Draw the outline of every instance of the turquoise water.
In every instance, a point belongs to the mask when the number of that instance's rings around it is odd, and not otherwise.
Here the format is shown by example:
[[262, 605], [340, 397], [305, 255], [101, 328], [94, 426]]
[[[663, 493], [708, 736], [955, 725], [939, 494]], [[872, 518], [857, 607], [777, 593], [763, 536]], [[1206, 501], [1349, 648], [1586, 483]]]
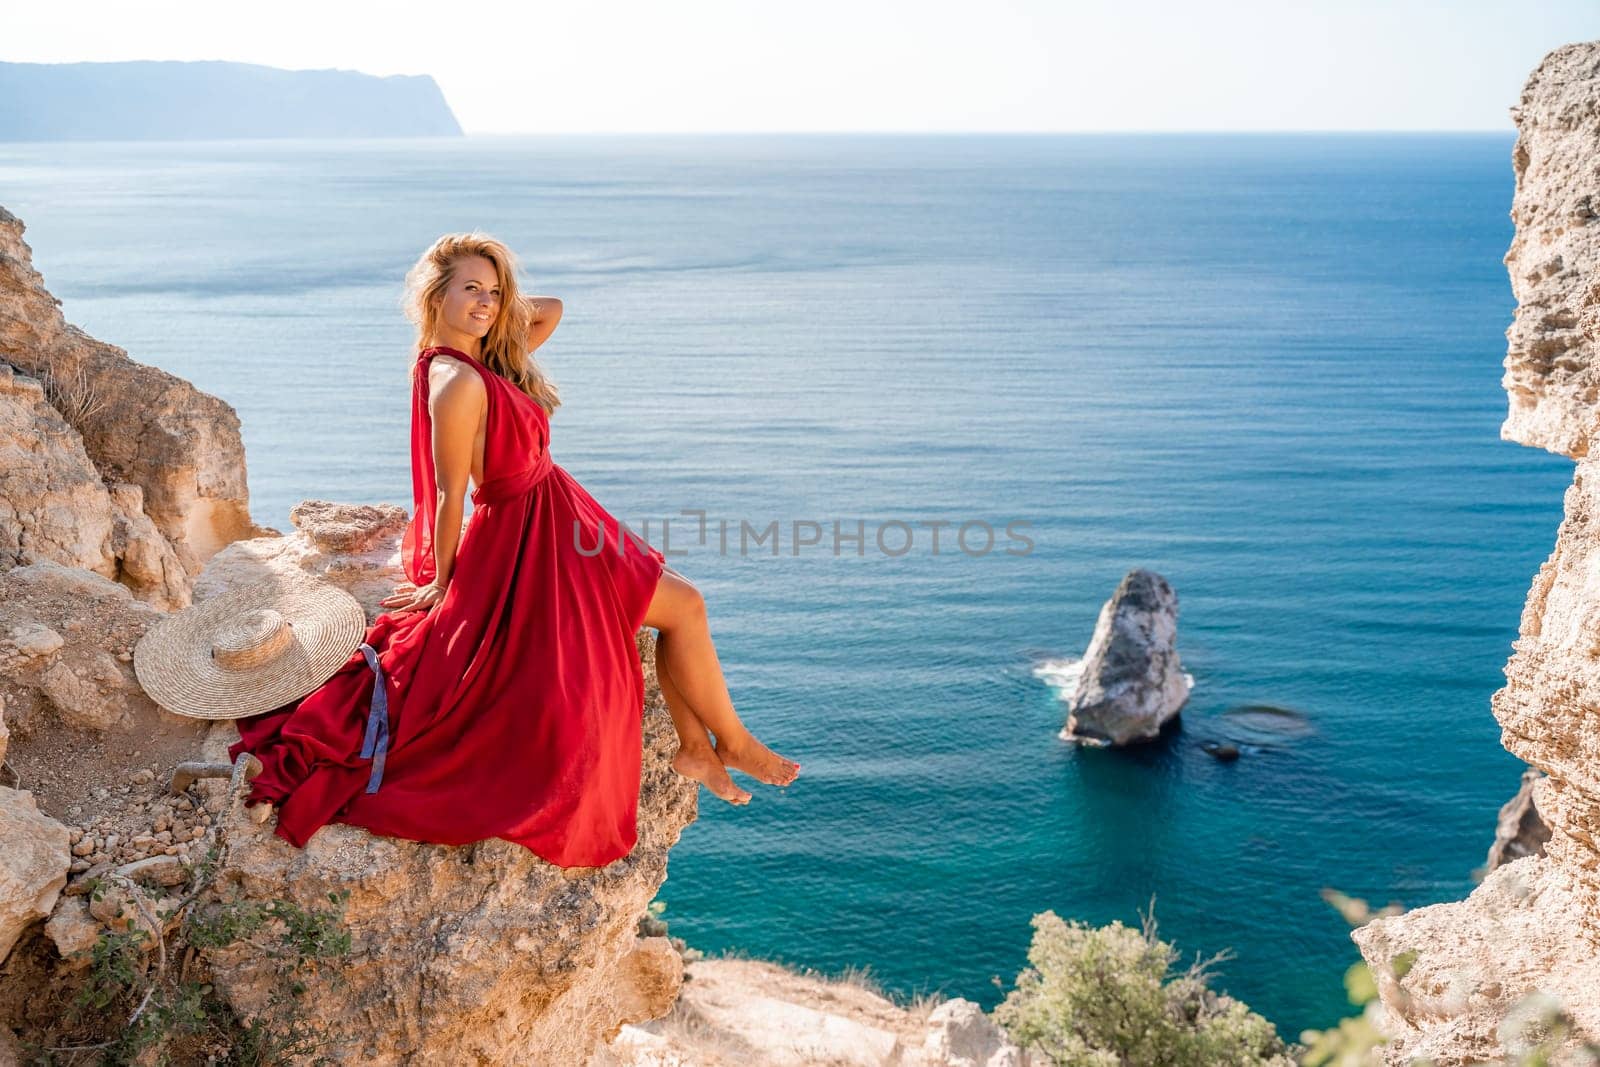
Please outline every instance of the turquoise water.
[[[673, 932], [710, 953], [730, 948], [830, 971], [864, 965], [894, 991], [962, 994], [992, 1008], [1023, 964], [1034, 912], [1136, 926], [1154, 896], [1159, 931], [1189, 958], [1230, 948], [1217, 983], [1294, 1034], [1347, 1015], [1340, 975], [1359, 956], [1319, 887], [1416, 906], [1465, 896], [1520, 772], [1489, 711], [1531, 578], [1552, 547], [1571, 461], [1499, 440], [1504, 333], [1514, 304], [1501, 260], [1510, 239], [1511, 135], [1282, 135], [483, 137], [436, 141], [0, 145], [0, 202], [24, 219], [38, 268], [78, 325], [229, 400], [242, 416], [256, 519], [287, 530], [287, 509], [302, 497], [408, 504], [406, 326], [397, 309], [402, 273], [438, 233], [481, 226], [513, 244], [533, 289], [563, 297], [566, 319], [539, 356], [564, 391], [552, 428], [554, 457], [702, 587], [735, 703], [762, 739], [805, 766], [797, 784], [734, 810], [702, 790], [701, 814], [675, 849], [663, 894]], [[1056, 738], [1065, 714], [1045, 674], [1081, 656], [1102, 603], [1135, 565], [1164, 574], [1180, 597], [1179, 650], [1195, 685], [1178, 733], [1138, 750], [1079, 750]], [[1237, 763], [1216, 763], [1198, 744], [1223, 735], [1250, 741]], [[739, 553], [738, 525], [776, 522], [781, 540]], [[867, 543], [834, 556], [831, 524], [860, 521]], [[823, 544], [792, 550], [791, 522], [822, 528]], [[703, 509], [714, 526], [704, 546], [684, 509]], [[1237, 715], [1252, 704], [1287, 708], [1288, 718]], [[921, 522], [947, 521], [937, 556]], [[965, 522], [973, 555], [952, 544]]]

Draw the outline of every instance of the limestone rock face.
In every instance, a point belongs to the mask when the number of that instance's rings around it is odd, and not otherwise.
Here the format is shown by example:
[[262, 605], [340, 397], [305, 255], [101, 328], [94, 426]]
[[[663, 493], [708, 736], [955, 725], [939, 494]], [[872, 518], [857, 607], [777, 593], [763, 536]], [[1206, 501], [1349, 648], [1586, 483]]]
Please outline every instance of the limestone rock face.
[[1500, 810], [1497, 821], [1495, 840], [1492, 844], [1486, 862], [1486, 870], [1492, 870], [1505, 863], [1530, 855], [1542, 855], [1550, 836], [1550, 830], [1541, 817], [1535, 802], [1536, 793], [1548, 788], [1545, 775], [1530, 767], [1524, 772], [1519, 790]]
[[[1535, 989], [1560, 997], [1582, 1035], [1600, 1040], [1600, 588], [1592, 577], [1600, 563], [1600, 470], [1592, 461], [1590, 444], [1600, 423], [1600, 368], [1596, 359], [1600, 300], [1600, 169], [1600, 42], [1564, 46], [1548, 54], [1528, 80], [1513, 114], [1519, 133], [1513, 152], [1515, 238], [1505, 259], [1519, 303], [1508, 336], [1505, 378], [1510, 406], [1501, 437], [1568, 455], [1578, 462], [1553, 550], [1534, 579], [1501, 687], [1490, 701], [1506, 748], [1546, 777], [1533, 783], [1532, 797], [1549, 832], [1544, 855], [1528, 855], [1495, 868], [1464, 902], [1440, 904], [1374, 920], [1352, 934], [1376, 974], [1391, 1037], [1385, 1062], [1404, 1065], [1414, 1055], [1430, 1055], [1441, 1065], [1500, 1058], [1495, 1035], [1509, 1005]], [[1386, 964], [1406, 948], [1420, 953], [1409, 972], [1397, 981]]]
[[158, 529], [144, 509], [144, 492], [141, 486], [119, 481], [107, 485], [113, 519], [112, 553], [120, 566], [115, 578], [132, 589], [137, 597], [164, 611], [180, 610], [191, 602], [190, 576], [173, 546]]
[[1188, 698], [1189, 684], [1176, 650], [1177, 598], [1169, 583], [1158, 574], [1141, 568], [1128, 572], [1101, 611], [1086, 655], [1079, 683], [1069, 701], [1069, 716], [1061, 735], [1062, 739], [1121, 745], [1156, 738], [1164, 724], [1177, 715]]
[[44, 561], [0, 575], [0, 694], [6, 695], [11, 723], [21, 738], [60, 726], [106, 730], [154, 707], [140, 689], [129, 662], [121, 659], [161, 614], [133, 597], [127, 589], [92, 572]]
[[1549, 53], [1530, 77], [1511, 113], [1519, 133], [1511, 156], [1516, 184], [1511, 213], [1516, 233], [1505, 259], [1517, 305], [1508, 337], [1503, 384], [1509, 396], [1509, 414], [1500, 431], [1503, 438], [1577, 458], [1586, 457], [1600, 421], [1600, 370], [1594, 358], [1600, 331], [1600, 205], [1600, 182], [1592, 163], [1600, 152], [1600, 129], [1593, 120], [1600, 109], [1600, 84], [1595, 73], [1596, 42], [1564, 46]]
[[923, 1046], [924, 1057], [928, 1063], [946, 1065], [950, 1067], [1021, 1067], [1024, 1061], [1022, 1050], [1008, 1042], [1001, 1031], [977, 1003], [959, 998], [944, 1002], [928, 1016], [929, 1031]]
[[399, 557], [400, 542], [409, 516], [404, 509], [391, 505], [352, 505], [308, 499], [291, 509], [291, 520], [297, 528], [294, 534], [259, 537], [236, 542], [213, 556], [196, 580], [195, 599], [200, 602], [227, 588], [278, 575], [311, 576], [346, 590], [362, 604], [370, 621], [385, 610], [380, 603], [406, 578]]
[[109, 496], [78, 435], [45, 400], [44, 389], [38, 380], [19, 374], [8, 364], [0, 364], [0, 446], [5, 462], [0, 465], [0, 565], [8, 567], [32, 561], [30, 557], [54, 559], [66, 565], [90, 569], [114, 578], [114, 564], [110, 551], [112, 519]]
[[66, 970], [79, 970], [90, 965], [94, 947], [103, 933], [102, 925], [90, 915], [88, 895], [63, 897], [45, 925], [45, 931], [63, 960]]
[[90, 570], [128, 585], [138, 597], [166, 611], [189, 603], [189, 579], [172, 548], [143, 512], [141, 489], [130, 484], [106, 486], [85, 451], [80, 435], [47, 403], [41, 382], [17, 373], [11, 365], [0, 362], [0, 571], [44, 559]]
[[1589, 581], [1600, 550], [1599, 469], [1583, 459], [1565, 496], [1565, 517], [1557, 533], [1556, 548], [1540, 569], [1523, 612], [1519, 636], [1505, 669], [1507, 684], [1492, 697], [1491, 707], [1502, 728], [1502, 745], [1548, 777], [1538, 795], [1540, 813], [1552, 833], [1545, 846], [1549, 856], [1583, 879], [1590, 897], [1590, 920], [1573, 932], [1600, 946], [1600, 849], [1594, 835], [1600, 828], [1600, 761], [1600, 658], [1595, 653], [1600, 644], [1600, 596]]
[[[1371, 922], [1351, 934], [1378, 980], [1384, 1029], [1391, 1039], [1382, 1049], [1385, 1064], [1408, 1067], [1414, 1057], [1430, 1057], [1440, 1065], [1502, 1061], [1500, 1026], [1518, 1000], [1535, 989], [1554, 995], [1591, 1034], [1600, 1018], [1600, 955], [1574, 932], [1595, 919], [1587, 890], [1570, 871], [1544, 857], [1530, 855], [1493, 870], [1465, 901], [1436, 904]], [[1407, 950], [1419, 953], [1402, 980], [1392, 978], [1392, 961]]]
[[1040, 1060], [1009, 1042], [977, 1003], [960, 998], [906, 1008], [858, 982], [799, 972], [770, 961], [728, 957], [696, 959], [688, 965], [682, 991], [669, 1014], [642, 1024], [624, 1026], [592, 1064], [637, 1067], [748, 1067], [806, 1067], [822, 1064], [857, 1067], [1030, 1067]]
[[0, 905], [0, 962], [4, 961], [27, 926], [50, 915], [66, 882], [70, 860], [68, 827], [40, 813], [31, 792], [0, 787]]
[[290, 520], [317, 548], [326, 553], [361, 554], [369, 552], [387, 537], [403, 533], [409, 517], [405, 509], [394, 505], [349, 505], [317, 500], [306, 500], [291, 509]]
[[0, 359], [43, 383], [51, 404], [78, 434], [94, 467], [108, 482], [139, 487], [145, 513], [172, 547], [185, 572], [192, 575], [224, 544], [262, 532], [250, 521], [244, 455], [237, 414], [228, 404], [161, 370], [131, 360], [123, 350], [96, 340], [63, 319], [59, 300], [49, 293], [34, 267], [21, 220], [0, 207]]

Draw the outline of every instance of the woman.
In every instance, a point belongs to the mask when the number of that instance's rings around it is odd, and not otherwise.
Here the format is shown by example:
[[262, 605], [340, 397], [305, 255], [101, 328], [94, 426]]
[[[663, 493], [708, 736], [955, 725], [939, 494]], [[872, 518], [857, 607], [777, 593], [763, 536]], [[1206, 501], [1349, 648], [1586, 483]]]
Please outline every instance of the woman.
[[[560, 300], [518, 293], [515, 258], [505, 244], [477, 232], [442, 236], [407, 274], [407, 315], [416, 326], [419, 352], [412, 367], [412, 468], [415, 509], [400, 550], [408, 580], [383, 602], [360, 650], [320, 688], [290, 705], [238, 722], [241, 737], [229, 756], [248, 750], [264, 763], [248, 799], [278, 804], [277, 834], [301, 847], [326, 822], [349, 823], [391, 836], [454, 844], [502, 836], [562, 866], [599, 866], [628, 854], [636, 842], [644, 680], [633, 636], [641, 624], [658, 629], [656, 673], [681, 743], [671, 766], [735, 805], [751, 799], [727, 773], [731, 767], [775, 786], [792, 783], [800, 767], [758, 742], [733, 709], [712, 641], [701, 594], [653, 547], [622, 526], [548, 455], [549, 420], [560, 399], [529, 354], [552, 335], [562, 313]], [[474, 514], [462, 530], [463, 497], [471, 480]]]

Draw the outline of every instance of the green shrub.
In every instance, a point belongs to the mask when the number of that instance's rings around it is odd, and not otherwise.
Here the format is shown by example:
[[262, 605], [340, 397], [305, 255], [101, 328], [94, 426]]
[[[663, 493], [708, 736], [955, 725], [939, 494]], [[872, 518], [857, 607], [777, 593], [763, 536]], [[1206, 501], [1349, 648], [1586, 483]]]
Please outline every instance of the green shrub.
[[1282, 1042], [1271, 1023], [1237, 1000], [1209, 989], [1207, 966], [1228, 956], [1220, 954], [1168, 979], [1179, 952], [1156, 937], [1153, 919], [1136, 932], [1119, 922], [1098, 929], [1045, 911], [1032, 917], [1034, 934], [1028, 953], [1029, 966], [1019, 974], [1016, 985], [992, 1015], [1012, 1041], [1062, 1067], [1210, 1067], [1220, 1064], [1293, 1067], [1292, 1050]]

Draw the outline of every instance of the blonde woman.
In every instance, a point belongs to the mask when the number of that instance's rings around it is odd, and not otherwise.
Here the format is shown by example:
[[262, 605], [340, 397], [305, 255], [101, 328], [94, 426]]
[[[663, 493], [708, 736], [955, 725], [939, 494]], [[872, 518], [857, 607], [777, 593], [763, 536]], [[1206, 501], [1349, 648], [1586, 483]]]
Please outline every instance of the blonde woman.
[[[401, 546], [407, 581], [387, 598], [356, 654], [320, 688], [290, 705], [238, 722], [242, 739], [229, 754], [250, 750], [266, 768], [253, 780], [250, 800], [278, 805], [276, 833], [299, 847], [328, 822], [350, 823], [390, 836], [453, 844], [500, 836], [563, 866], [600, 866], [628, 854], [636, 842], [644, 679], [633, 636], [641, 624], [658, 629], [656, 671], [681, 743], [672, 767], [731, 803], [746, 804], [752, 795], [733, 782], [730, 768], [779, 787], [793, 782], [800, 767], [759, 743], [734, 711], [710, 634], [703, 597], [654, 547], [622, 526], [549, 455], [550, 417], [561, 401], [532, 355], [561, 320], [562, 301], [518, 292], [516, 259], [502, 242], [475, 232], [441, 236], [407, 274], [407, 314], [418, 330], [412, 377], [411, 455], [415, 509]], [[464, 497], [470, 488], [475, 508], [463, 531]]]

